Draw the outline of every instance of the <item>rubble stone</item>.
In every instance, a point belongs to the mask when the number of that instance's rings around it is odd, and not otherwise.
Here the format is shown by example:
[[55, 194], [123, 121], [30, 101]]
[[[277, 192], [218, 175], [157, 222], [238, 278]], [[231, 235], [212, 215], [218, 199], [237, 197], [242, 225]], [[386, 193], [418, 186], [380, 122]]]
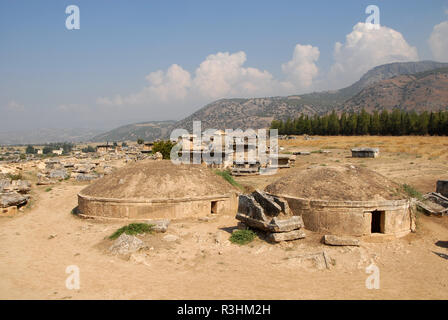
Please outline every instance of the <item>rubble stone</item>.
[[164, 233], [166, 232], [170, 223], [170, 220], [168, 219], [162, 219], [158, 220], [147, 220], [145, 223], [152, 225], [153, 225], [153, 230], [157, 232]]
[[56, 169], [58, 170], [53, 170], [49, 171], [48, 176], [48, 178], [54, 179], [58, 179], [63, 180], [69, 178], [70, 175], [69, 174], [66, 170], [62, 169]]
[[49, 178], [42, 174], [39, 174], [37, 175], [38, 179], [37, 185], [51, 185], [56, 183], [56, 181]]
[[82, 173], [77, 175], [76, 176], [76, 181], [91, 181], [96, 179], [100, 177], [94, 174], [90, 174]]
[[117, 238], [113, 244], [109, 249], [110, 252], [114, 254], [129, 254], [133, 252], [135, 252], [144, 247], [144, 242], [134, 236], [128, 235], [124, 233], [122, 234], [121, 234], [119, 238]]
[[328, 245], [335, 246], [358, 246], [361, 244], [360, 243], [359, 239], [352, 238], [348, 237], [343, 237], [332, 235], [325, 235], [324, 238], [324, 243]]
[[15, 192], [9, 192], [5, 193], [0, 193], [0, 206], [1, 208], [5, 208], [13, 206], [20, 206], [26, 204], [26, 203], [28, 199], [27, 197]]
[[300, 239], [305, 237], [305, 233], [299, 230], [305, 226], [301, 216], [292, 216], [288, 203], [284, 200], [278, 197], [273, 196], [257, 190], [250, 195], [240, 195], [238, 211], [236, 219], [248, 226], [268, 233], [268, 239], [275, 242]]
[[299, 230], [295, 230], [287, 232], [274, 232], [269, 234], [267, 238], [269, 239], [267, 240], [274, 242], [278, 242], [294, 240], [305, 238], [306, 236], [305, 232], [301, 229]]

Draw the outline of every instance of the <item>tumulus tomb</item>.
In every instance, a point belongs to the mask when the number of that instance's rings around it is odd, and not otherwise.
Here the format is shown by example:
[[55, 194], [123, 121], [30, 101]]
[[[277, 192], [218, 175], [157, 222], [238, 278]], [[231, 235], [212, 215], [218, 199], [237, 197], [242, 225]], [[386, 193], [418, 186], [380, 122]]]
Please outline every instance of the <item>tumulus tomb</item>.
[[306, 229], [313, 231], [336, 235], [362, 236], [376, 233], [391, 234], [397, 236], [402, 236], [410, 232], [414, 225], [413, 215], [411, 213], [411, 201], [400, 185], [377, 173], [366, 168], [350, 165], [342, 166], [314, 167], [307, 169], [292, 169], [289, 174], [266, 187], [265, 191], [269, 194], [286, 199], [293, 214], [302, 217]]
[[113, 219], [145, 220], [150, 219], [177, 219], [191, 217], [201, 217], [211, 214], [224, 214], [235, 215], [238, 207], [238, 190], [221, 177], [217, 175], [211, 170], [200, 165], [182, 164], [177, 165], [168, 160], [156, 161], [156, 162], [148, 160], [132, 164], [120, 169], [115, 172], [96, 181], [81, 191], [78, 195], [78, 213], [85, 217]]

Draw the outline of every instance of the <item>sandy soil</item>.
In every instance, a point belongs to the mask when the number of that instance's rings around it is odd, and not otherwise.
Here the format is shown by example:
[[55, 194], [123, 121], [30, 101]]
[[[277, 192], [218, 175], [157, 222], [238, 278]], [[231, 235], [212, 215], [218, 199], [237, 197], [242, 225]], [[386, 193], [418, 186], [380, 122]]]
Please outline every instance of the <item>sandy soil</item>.
[[[173, 222], [166, 233], [141, 236], [148, 248], [128, 257], [112, 256], [106, 249], [113, 243], [106, 238], [123, 224], [80, 219], [70, 213], [77, 204], [76, 195], [85, 185], [64, 181], [46, 192], [44, 187], [34, 187], [32, 207], [12, 218], [0, 217], [0, 299], [433, 299], [448, 299], [448, 217], [439, 218], [418, 215], [417, 232], [400, 239], [391, 239], [374, 237], [363, 239], [361, 247], [331, 247], [321, 244], [322, 235], [307, 231], [307, 239], [273, 245], [258, 239], [245, 247], [232, 244], [227, 240], [238, 222], [232, 216], [214, 216], [203, 220], [194, 219]], [[412, 155], [398, 155], [384, 152], [379, 159], [348, 159], [348, 151], [332, 149], [330, 154], [314, 154], [297, 160], [297, 166], [334, 162], [363, 164], [401, 183], [410, 183], [424, 192], [434, 190], [436, 178], [447, 178], [448, 166], [445, 159], [430, 162], [427, 157], [417, 158]], [[299, 258], [302, 254], [323, 252], [330, 256], [334, 264], [328, 269], [320, 269], [310, 262]], [[368, 276], [366, 269], [373, 261], [380, 269], [380, 290], [367, 290], [365, 283]], [[69, 275], [65, 272], [69, 265], [77, 265], [80, 270], [81, 286], [79, 290], [68, 290], [64, 284]], [[250, 177], [238, 178], [239, 182], [251, 188], [264, 186], [288, 172], [283, 170], [275, 177]], [[167, 234], [178, 235], [179, 241], [167, 242], [161, 238]]]

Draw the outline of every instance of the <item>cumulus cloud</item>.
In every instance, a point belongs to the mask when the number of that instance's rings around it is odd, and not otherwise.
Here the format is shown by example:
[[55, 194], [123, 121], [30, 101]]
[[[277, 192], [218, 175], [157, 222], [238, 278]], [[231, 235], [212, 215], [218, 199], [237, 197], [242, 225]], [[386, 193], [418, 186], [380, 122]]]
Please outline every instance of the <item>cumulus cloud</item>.
[[105, 106], [124, 107], [132, 105], [150, 105], [156, 108], [165, 105], [173, 106], [174, 102], [178, 108], [183, 108], [197, 104], [203, 104], [221, 98], [266, 96], [273, 95], [294, 94], [305, 91], [311, 87], [314, 79], [318, 73], [317, 62], [320, 53], [318, 48], [310, 45], [302, 45], [298, 44], [295, 48], [292, 60], [282, 65], [282, 69], [286, 77], [284, 81], [276, 79], [267, 71], [245, 66], [247, 59], [245, 52], [241, 51], [233, 53], [221, 52], [207, 56], [192, 74], [175, 63], [166, 70], [159, 70], [146, 75], [147, 84], [143, 89], [135, 93], [127, 95], [117, 95], [110, 97], [99, 97], [96, 104]]
[[334, 63], [331, 68], [329, 74], [330, 87], [339, 87], [349, 85], [358, 80], [366, 72], [376, 66], [388, 63], [397, 62], [414, 61], [418, 60], [417, 48], [409, 45], [401, 33], [393, 29], [383, 26], [378, 29], [370, 28], [368, 24], [364, 23], [358, 23], [353, 28], [352, 32], [347, 35], [344, 43], [336, 42], [334, 49]]
[[189, 72], [177, 64], [173, 64], [165, 70], [160, 70], [149, 73], [146, 77], [146, 84], [141, 90], [131, 94], [97, 98], [97, 104], [103, 106], [113, 106], [117, 110], [121, 109], [125, 110], [132, 106], [140, 106], [141, 111], [145, 110], [149, 112], [163, 109], [165, 113], [170, 113], [176, 117], [185, 116], [192, 112], [192, 108], [196, 108], [217, 99], [225, 98], [270, 96], [296, 94], [304, 93], [320, 89], [336, 89], [349, 85], [358, 80], [366, 72], [372, 68], [385, 63], [419, 60], [416, 48], [409, 45], [401, 33], [388, 27], [382, 26], [378, 29], [371, 28], [365, 23], [358, 23], [353, 28], [352, 32], [347, 35], [344, 43], [336, 42], [334, 49], [334, 62], [329, 71], [325, 74], [320, 71], [317, 64], [320, 56], [319, 48], [311, 45], [297, 44], [294, 49], [291, 60], [281, 64], [283, 75], [282, 79], [277, 79], [268, 71], [246, 66], [247, 58], [245, 52], [241, 51], [232, 53], [226, 52], [220, 52], [208, 55], [193, 72]]
[[310, 45], [303, 45], [297, 44], [294, 50], [292, 60], [282, 65], [282, 70], [287, 76], [289, 82], [295, 87], [301, 89], [305, 89], [309, 88], [313, 85], [313, 81], [318, 74], [319, 70], [316, 64], [320, 56], [320, 52], [318, 48]]
[[239, 96], [243, 97], [263, 94], [267, 92], [270, 92], [278, 86], [277, 82], [269, 72], [260, 70], [255, 68], [247, 67], [243, 66], [247, 59], [245, 53], [241, 51], [233, 54], [220, 52], [216, 54], [209, 55], [200, 65], [195, 72], [194, 87], [203, 97], [214, 98], [218, 98], [234, 96]]
[[444, 21], [434, 27], [429, 39], [429, 43], [432, 53], [433, 57], [438, 61], [444, 62], [448, 62], [448, 21]]

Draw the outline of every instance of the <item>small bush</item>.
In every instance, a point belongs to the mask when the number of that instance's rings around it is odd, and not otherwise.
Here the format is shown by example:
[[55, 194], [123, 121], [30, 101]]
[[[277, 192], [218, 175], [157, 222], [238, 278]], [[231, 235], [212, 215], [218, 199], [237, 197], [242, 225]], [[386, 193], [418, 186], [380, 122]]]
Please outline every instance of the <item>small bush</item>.
[[45, 192], [49, 192], [53, 189], [50, 187], [48, 188], [47, 189], [46, 187]]
[[158, 141], [154, 143], [152, 150], [153, 153], [159, 152], [163, 155], [163, 159], [170, 159], [170, 156], [172, 148], [175, 146], [175, 143], [174, 143], [169, 140], [165, 140], [167, 141]]
[[112, 235], [108, 238], [113, 240], [118, 238], [120, 235], [124, 233], [128, 235], [134, 235], [146, 233], [152, 233], [153, 231], [154, 225], [143, 223], [133, 223], [119, 229], [112, 234]]
[[253, 241], [256, 237], [256, 233], [251, 230], [238, 230], [234, 232], [233, 232], [229, 240], [233, 243], [241, 245], [247, 244]]
[[239, 183], [235, 181], [233, 177], [231, 175], [229, 171], [227, 171], [215, 170], [215, 173], [220, 176], [222, 177], [231, 184], [236, 187], [242, 190], [243, 188]]
[[22, 180], [23, 178], [21, 174], [22, 173], [17, 174], [17, 175], [9, 173], [7, 174], [7, 178], [8, 178], [12, 180]]
[[411, 198], [416, 198], [420, 200], [423, 199], [423, 195], [417, 190], [413, 187], [409, 185], [405, 184], [402, 185], [404, 191], [409, 195], [407, 196], [413, 197]]

